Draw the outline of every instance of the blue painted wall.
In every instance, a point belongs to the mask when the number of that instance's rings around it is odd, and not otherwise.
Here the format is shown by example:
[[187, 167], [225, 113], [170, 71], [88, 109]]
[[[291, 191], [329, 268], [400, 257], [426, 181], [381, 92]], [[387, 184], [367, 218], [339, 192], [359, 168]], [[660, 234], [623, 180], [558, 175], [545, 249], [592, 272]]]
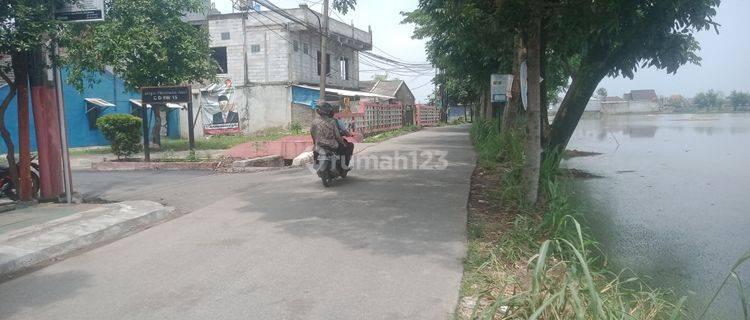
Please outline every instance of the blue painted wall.
[[[63, 89], [70, 147], [102, 146], [109, 144], [98, 129], [90, 127], [87, 115], [87, 103], [83, 98], [100, 98], [116, 105], [115, 107], [101, 108], [100, 116], [113, 113], [132, 113], [133, 109], [129, 99], [140, 99], [140, 94], [136, 92], [131, 92], [126, 89], [122, 81], [110, 73], [95, 75], [96, 81], [86, 85], [84, 92], [80, 93], [70, 85], [64, 84]], [[18, 125], [17, 98], [13, 99], [6, 113], [5, 118], [7, 128], [10, 132], [17, 148]], [[167, 116], [168, 136], [172, 138], [179, 138], [179, 110], [169, 110]], [[31, 116], [32, 127], [31, 132], [31, 138], [32, 150], [36, 150], [36, 143], [33, 116]], [[0, 90], [0, 100], [8, 94], [9, 86], [2, 86]], [[4, 143], [0, 142], [0, 153], [6, 153], [7, 151]], [[153, 115], [149, 114], [149, 127], [153, 127]], [[68, 72], [63, 69], [63, 78], [67, 79]]]

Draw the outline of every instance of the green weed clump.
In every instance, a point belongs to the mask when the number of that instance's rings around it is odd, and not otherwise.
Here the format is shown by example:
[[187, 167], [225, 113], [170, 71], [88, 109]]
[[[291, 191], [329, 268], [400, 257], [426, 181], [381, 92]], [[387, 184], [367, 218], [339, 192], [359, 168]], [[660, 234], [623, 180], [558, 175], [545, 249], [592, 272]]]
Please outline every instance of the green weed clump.
[[511, 130], [500, 133], [497, 122], [476, 121], [470, 131], [482, 172], [499, 177], [499, 183], [481, 190], [484, 198], [500, 203], [500, 212], [471, 213], [469, 219], [469, 245], [457, 318], [464, 319], [684, 319], [683, 304], [686, 298], [678, 299], [671, 293], [649, 288], [637, 277], [626, 272], [614, 273], [607, 269], [605, 256], [587, 230], [584, 217], [572, 199], [566, 179], [549, 163], [542, 165], [541, 182], [544, 204], [541, 208], [524, 207], [522, 199], [520, 171], [524, 163], [522, 134]]

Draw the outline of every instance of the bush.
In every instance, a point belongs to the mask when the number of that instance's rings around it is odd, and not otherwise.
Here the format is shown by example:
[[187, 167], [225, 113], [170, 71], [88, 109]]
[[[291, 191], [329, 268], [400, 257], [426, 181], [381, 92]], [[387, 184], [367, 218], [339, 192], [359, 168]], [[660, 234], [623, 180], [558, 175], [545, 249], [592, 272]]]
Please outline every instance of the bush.
[[96, 124], [104, 136], [110, 143], [111, 151], [119, 158], [128, 157], [142, 150], [141, 139], [142, 120], [140, 118], [126, 114], [110, 114], [102, 117], [97, 120]]
[[290, 130], [293, 134], [298, 135], [302, 133], [303, 127], [302, 129], [302, 125], [298, 120], [297, 122], [296, 120], [292, 122], [290, 126]]

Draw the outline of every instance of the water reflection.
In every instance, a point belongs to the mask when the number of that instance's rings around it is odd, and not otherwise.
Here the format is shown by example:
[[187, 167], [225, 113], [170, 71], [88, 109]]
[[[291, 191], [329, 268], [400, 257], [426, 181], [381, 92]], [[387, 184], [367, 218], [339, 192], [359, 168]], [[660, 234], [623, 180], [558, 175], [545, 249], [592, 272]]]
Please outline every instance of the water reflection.
[[[569, 148], [604, 153], [600, 156], [575, 158], [565, 161], [564, 166], [588, 171], [606, 178], [579, 181], [577, 185], [589, 206], [590, 222], [614, 265], [651, 277], [653, 284], [677, 290], [682, 293], [697, 292], [690, 298], [693, 306], [701, 305], [725, 277], [728, 270], [740, 255], [750, 249], [750, 198], [746, 195], [750, 187], [750, 148], [745, 148], [750, 138], [750, 114], [722, 114], [718, 115], [627, 115], [582, 120], [571, 140]], [[736, 288], [728, 288], [722, 294], [710, 319], [736, 319], [740, 312]], [[745, 283], [750, 283], [750, 266], [744, 266], [739, 273]]]

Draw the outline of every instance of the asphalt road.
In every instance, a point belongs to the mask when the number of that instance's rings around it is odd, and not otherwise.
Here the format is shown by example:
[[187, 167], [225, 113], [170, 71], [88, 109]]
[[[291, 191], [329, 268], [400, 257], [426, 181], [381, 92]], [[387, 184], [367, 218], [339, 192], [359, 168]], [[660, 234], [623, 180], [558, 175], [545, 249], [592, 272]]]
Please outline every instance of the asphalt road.
[[[465, 247], [466, 206], [471, 173], [475, 162], [466, 127], [445, 127], [425, 130], [373, 146], [360, 156], [360, 167], [334, 186], [326, 189], [315, 175], [302, 168], [250, 174], [208, 174], [200, 172], [146, 173], [78, 173], [77, 182], [80, 193], [112, 200], [145, 199], [161, 201], [190, 213], [121, 240], [68, 259], [0, 285], [0, 319], [440, 319], [449, 319], [457, 302]], [[401, 170], [390, 169], [397, 151]], [[446, 152], [444, 164], [437, 151]], [[414, 150], [419, 159], [407, 159]]]

